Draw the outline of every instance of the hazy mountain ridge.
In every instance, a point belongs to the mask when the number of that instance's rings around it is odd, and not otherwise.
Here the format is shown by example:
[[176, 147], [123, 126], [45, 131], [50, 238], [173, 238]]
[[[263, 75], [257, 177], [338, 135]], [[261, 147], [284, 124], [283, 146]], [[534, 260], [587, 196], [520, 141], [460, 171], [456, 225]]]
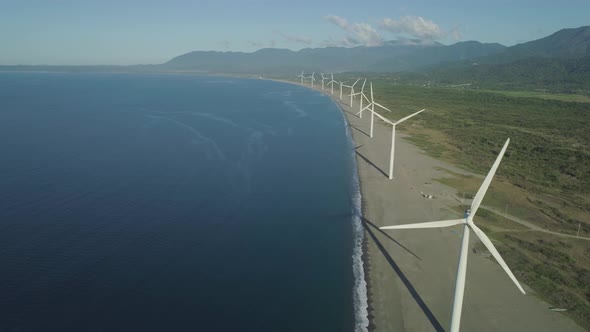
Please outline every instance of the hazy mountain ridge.
[[506, 48], [499, 44], [484, 44], [477, 42], [463, 42], [447, 46], [437, 43], [426, 43], [402, 41], [390, 41], [381, 46], [373, 47], [360, 46], [351, 48], [339, 47], [313, 48], [306, 48], [299, 51], [293, 51], [285, 49], [262, 49], [252, 53], [230, 52], [194, 51], [174, 58], [161, 66], [166, 68], [178, 70], [189, 70], [210, 72], [267, 73], [286, 73], [299, 70], [332, 72], [353, 71], [393, 71], [410, 70], [439, 62], [454, 61], [495, 54]]
[[458, 64], [466, 60], [472, 60], [479, 63], [496, 64], [507, 63], [532, 57], [569, 58], [583, 57], [590, 54], [590, 26], [560, 30], [547, 37], [509, 47], [496, 43], [482, 43], [475, 41], [459, 42], [448, 46], [437, 43], [426, 43], [416, 40], [390, 41], [381, 46], [373, 47], [360, 46], [351, 48], [340, 47], [306, 48], [299, 51], [293, 51], [285, 49], [262, 49], [252, 53], [234, 52], [214, 52], [194, 51], [174, 58], [161, 66], [169, 69], [207, 72], [260, 74], [271, 73], [281, 74], [297, 72], [300, 70], [332, 72], [353, 71], [397, 72], [404, 71], [414, 71], [439, 65]]
[[556, 32], [549, 36], [528, 42], [515, 45], [506, 49], [504, 52], [494, 57], [486, 57], [480, 60], [487, 63], [506, 63], [531, 57], [570, 58], [582, 57], [590, 55], [590, 26], [584, 26], [584, 27], [563, 29]]
[[402, 80], [425, 84], [466, 84], [488, 88], [511, 89], [548, 89], [559, 92], [577, 92], [588, 93], [590, 89], [590, 26], [573, 29], [564, 29], [544, 38], [510, 47], [495, 56], [487, 56], [465, 61], [442, 64], [421, 73], [406, 73], [401, 75]]
[[590, 26], [560, 30], [549, 36], [509, 47], [496, 43], [482, 43], [475, 41], [459, 42], [448, 46], [435, 42], [426, 42], [418, 40], [405, 40], [389, 41], [378, 47], [361, 46], [350, 48], [341, 47], [307, 48], [297, 51], [274, 48], [265, 48], [252, 53], [238, 52], [196, 51], [178, 56], [163, 64], [130, 66], [0, 66], [2, 71], [133, 72], [190, 72], [208, 74], [227, 74], [275, 76], [294, 76], [304, 70], [308, 76], [312, 72], [373, 72], [388, 75], [395, 72], [397, 77], [408, 82], [423, 84], [456, 84], [498, 88], [547, 88], [561, 91], [590, 90]]

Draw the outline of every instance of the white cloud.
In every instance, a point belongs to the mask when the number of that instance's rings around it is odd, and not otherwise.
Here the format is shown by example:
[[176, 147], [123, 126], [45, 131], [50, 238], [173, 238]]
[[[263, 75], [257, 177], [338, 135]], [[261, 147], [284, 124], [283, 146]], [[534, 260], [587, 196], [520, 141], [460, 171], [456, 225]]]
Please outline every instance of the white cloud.
[[301, 44], [308, 45], [312, 44], [313, 41], [311, 37], [301, 36], [295, 36], [289, 35], [279, 32], [280, 36], [286, 41], [290, 43]]
[[334, 15], [328, 15], [323, 18], [344, 30], [348, 33], [344, 40], [337, 41], [335, 46], [353, 46], [357, 45], [378, 46], [383, 44], [383, 39], [373, 27], [366, 23], [350, 23], [344, 18]]
[[227, 40], [223, 40], [217, 43], [221, 46], [221, 47], [225, 49], [229, 49], [231, 46], [231, 42]]
[[252, 47], [265, 48], [270, 47], [272, 48], [276, 46], [276, 42], [275, 40], [271, 40], [267, 42], [251, 41], [247, 41], [248, 45]]
[[454, 41], [457, 42], [461, 41], [463, 37], [461, 32], [460, 27], [456, 27], [452, 29], [450, 33], [451, 34]]
[[398, 20], [394, 20], [389, 18], [385, 18], [379, 21], [379, 27], [384, 30], [397, 34], [404, 34], [415, 38], [432, 40], [439, 39], [445, 36], [445, 34], [438, 24], [432, 21], [418, 16], [404, 16]]

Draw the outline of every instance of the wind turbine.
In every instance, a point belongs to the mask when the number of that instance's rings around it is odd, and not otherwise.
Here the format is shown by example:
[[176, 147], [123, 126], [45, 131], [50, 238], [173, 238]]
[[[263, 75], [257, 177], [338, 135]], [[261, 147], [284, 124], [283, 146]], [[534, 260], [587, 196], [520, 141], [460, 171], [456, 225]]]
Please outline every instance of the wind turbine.
[[385, 119], [377, 113], [375, 111], [373, 106], [377, 106], [387, 111], [391, 112], [391, 110], [390, 110], [384, 106], [374, 101], [373, 93], [372, 82], [370, 82], [370, 94], [371, 98], [370, 102], [366, 107], [362, 108], [360, 112], [361, 112], [366, 109], [370, 110], [371, 112], [370, 136], [372, 139], [373, 135], [374, 123], [374, 115], [377, 114], [380, 118]]
[[324, 81], [328, 78], [326, 77], [325, 77], [323, 73], [320, 73], [321, 77], [322, 91], [324, 91]]
[[380, 119], [389, 124], [392, 125], [391, 148], [390, 154], [389, 175], [389, 180], [393, 179], [394, 154], [395, 148], [395, 140], [396, 126], [401, 123], [422, 112], [426, 110], [427, 109], [423, 109], [419, 111], [405, 117], [395, 122], [392, 122], [382, 116], [378, 113], [375, 113]]
[[301, 85], [303, 85], [303, 82], [306, 77], [304, 75], [304, 71], [302, 71], [302, 73], [296, 77], [300, 77], [301, 79]]
[[474, 230], [473, 231], [496, 260], [521, 292], [526, 295], [524, 290], [515, 277], [491, 241], [480, 228], [474, 224], [473, 219], [483, 199], [504, 154], [509, 144], [510, 140], [508, 138], [489, 172], [483, 182], [472, 202], [471, 209], [466, 212], [464, 219], [460, 219], [401, 225], [380, 227], [381, 230], [390, 229], [438, 228], [459, 225], [463, 225], [463, 234], [456, 279], [453, 303], [451, 326], [450, 331], [455, 332], [459, 331], [464, 293], [470, 229]]
[[338, 82], [334, 80], [333, 75], [333, 73], [331, 73], [331, 81], [327, 83], [329, 84], [327, 85], [331, 85], [331, 93], [333, 96], [333, 87], [334, 83], [338, 83]]
[[345, 83], [341, 81], [337, 82], [340, 84], [340, 101], [342, 101], [343, 86], [346, 86], [343, 84]]
[[350, 99], [350, 104], [351, 108], [353, 104], [353, 96], [355, 95], [354, 92], [354, 86], [359, 82], [360, 78], [359, 78], [349, 87], [351, 88]]
[[366, 77], [362, 85], [361, 91], [353, 94], [351, 93], [353, 95], [360, 95], [359, 112], [357, 113], [359, 116], [359, 118], [362, 118], [363, 104], [363, 99], [366, 100], [368, 101], [366, 102], [370, 102], [369, 100], [364, 93], [364, 89], [366, 82]]
[[315, 72], [312, 72], [312, 74], [309, 78], [311, 79], [311, 88], [315, 87], [314, 86], [314, 82], [315, 80], [314, 76]]

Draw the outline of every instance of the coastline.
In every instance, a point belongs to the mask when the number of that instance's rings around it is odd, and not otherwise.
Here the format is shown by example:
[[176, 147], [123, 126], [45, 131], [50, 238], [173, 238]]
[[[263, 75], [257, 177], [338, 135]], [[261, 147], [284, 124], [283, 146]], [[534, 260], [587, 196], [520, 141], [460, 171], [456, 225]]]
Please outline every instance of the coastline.
[[[395, 231], [385, 232], [378, 230], [380, 226], [460, 217], [454, 210], [459, 204], [456, 198], [456, 190], [433, 180], [450, 175], [445, 170], [463, 174], [467, 171], [428, 156], [420, 149], [403, 139], [404, 133], [397, 134], [394, 180], [389, 180], [385, 174], [388, 165], [391, 129], [379, 121], [375, 122], [375, 134], [373, 138], [368, 138], [369, 112], [365, 112], [361, 120], [355, 114], [358, 110], [358, 99], [354, 101], [352, 109], [348, 104], [350, 99], [344, 98], [342, 103], [327, 90], [322, 92], [320, 84], [315, 90], [331, 98], [340, 107], [352, 137], [362, 200], [361, 208], [364, 231], [362, 256], [365, 278], [367, 285], [369, 331], [446, 331], [450, 325], [451, 310], [460, 239], [459, 229], [452, 227], [444, 229]], [[461, 326], [464, 331], [585, 331], [564, 315], [548, 310], [549, 305], [535, 296], [533, 291], [525, 285], [527, 295], [520, 294], [495, 261], [490, 260], [486, 252], [472, 252], [469, 256], [467, 285]], [[421, 192], [434, 195], [434, 199], [423, 198]], [[294, 82], [275, 80], [284, 83], [302, 85]], [[470, 247], [479, 241], [473, 238]]]

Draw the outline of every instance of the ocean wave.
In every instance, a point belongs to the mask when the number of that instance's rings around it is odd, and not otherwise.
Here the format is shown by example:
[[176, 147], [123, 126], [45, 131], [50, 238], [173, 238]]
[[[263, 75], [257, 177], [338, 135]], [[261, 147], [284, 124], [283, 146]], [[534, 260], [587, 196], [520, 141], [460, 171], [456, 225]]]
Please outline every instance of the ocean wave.
[[[205, 147], [212, 149], [218, 159], [225, 160], [227, 159], [221, 148], [219, 146], [213, 139], [204, 135], [196, 129], [189, 125], [178, 120], [162, 116], [150, 115], [145, 115], [149, 118], [159, 120], [166, 121], [190, 132], [193, 136], [190, 141], [193, 144], [197, 145], [203, 142]], [[207, 152], [207, 156], [211, 157], [211, 154]]]
[[307, 117], [308, 116], [307, 112], [306, 112], [295, 104], [293, 101], [287, 100], [288, 101], [283, 101], [283, 104], [296, 113], [296, 117], [299, 118]]
[[[238, 128], [242, 128], [240, 125], [230, 119], [209, 113], [200, 112], [184, 111], [172, 111], [168, 112], [156, 111], [152, 111], [149, 113], [161, 115], [167, 116], [165, 115], [177, 115], [177, 114], [194, 116], [203, 117], [212, 120], [220, 122], [230, 126]], [[244, 129], [250, 129], [249, 127]]]
[[363, 257], [363, 249], [364, 231], [362, 223], [362, 199], [358, 174], [358, 167], [355, 156], [353, 147], [354, 145], [351, 133], [343, 112], [342, 113], [345, 126], [346, 134], [351, 153], [351, 159], [353, 172], [351, 181], [352, 203], [352, 213], [353, 239], [354, 243], [352, 256], [353, 262], [353, 272], [354, 280], [353, 297], [355, 317], [355, 332], [368, 332], [369, 321], [368, 314], [368, 296], [367, 283], [365, 279], [365, 275]]

